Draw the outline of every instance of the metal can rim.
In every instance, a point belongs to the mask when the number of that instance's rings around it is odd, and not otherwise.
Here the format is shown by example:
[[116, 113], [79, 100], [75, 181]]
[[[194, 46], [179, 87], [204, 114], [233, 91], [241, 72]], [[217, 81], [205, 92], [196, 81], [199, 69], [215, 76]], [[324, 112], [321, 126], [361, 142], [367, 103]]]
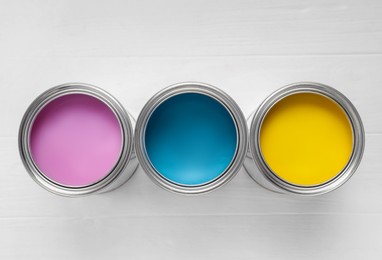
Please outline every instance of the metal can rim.
[[[363, 155], [365, 143], [365, 136], [364, 129], [360, 115], [349, 99], [337, 90], [329, 86], [320, 83], [312, 82], [299, 82], [288, 85], [277, 90], [270, 95], [260, 104], [253, 117], [250, 127], [249, 147], [252, 158], [255, 162], [259, 170], [260, 174], [277, 187], [286, 192], [303, 195], [317, 195], [326, 193], [336, 189], [349, 180], [359, 166]], [[269, 168], [262, 155], [261, 150], [259, 136], [262, 123], [268, 111], [279, 101], [285, 97], [297, 93], [312, 93], [319, 94], [331, 99], [341, 107], [347, 115], [352, 127], [353, 133], [353, 150], [350, 158], [346, 166], [333, 178], [322, 184], [314, 186], [300, 186], [286, 182], [280, 178]]]
[[[127, 113], [119, 101], [106, 91], [98, 87], [89, 84], [81, 83], [66, 83], [51, 88], [45, 91], [36, 98], [34, 100], [27, 109], [20, 124], [18, 142], [21, 159], [27, 171], [34, 181], [47, 190], [55, 194], [68, 197], [78, 197], [100, 192], [117, 179], [126, 167], [133, 153], [133, 128]], [[107, 105], [113, 112], [117, 118], [121, 127], [122, 137], [122, 145], [119, 158], [113, 169], [102, 179], [95, 183], [85, 186], [76, 187], [72, 186], [66, 186], [55, 182], [51, 180], [42, 173], [34, 162], [31, 154], [29, 145], [30, 139], [30, 132], [36, 117], [44, 106], [55, 99], [68, 94], [84, 94], [96, 98]]]
[[[248, 134], [246, 120], [241, 110], [234, 100], [227, 94], [221, 90], [211, 85], [198, 82], [182, 82], [167, 87], [155, 94], [145, 105], [141, 111], [136, 123], [135, 136], [135, 148], [138, 159], [142, 168], [153, 182], [166, 190], [180, 194], [190, 195], [193, 194], [203, 194], [215, 190], [230, 181], [237, 173], [241, 168], [248, 148], [247, 143]], [[235, 123], [238, 139], [235, 155], [230, 166], [217, 178], [205, 184], [194, 186], [189, 186], [177, 184], [170, 181], [165, 178], [154, 169], [151, 164], [146, 153], [144, 141], [145, 130], [148, 121], [153, 111], [163, 102], [169, 98], [184, 93], [198, 93], [206, 95], [220, 102], [230, 113]]]

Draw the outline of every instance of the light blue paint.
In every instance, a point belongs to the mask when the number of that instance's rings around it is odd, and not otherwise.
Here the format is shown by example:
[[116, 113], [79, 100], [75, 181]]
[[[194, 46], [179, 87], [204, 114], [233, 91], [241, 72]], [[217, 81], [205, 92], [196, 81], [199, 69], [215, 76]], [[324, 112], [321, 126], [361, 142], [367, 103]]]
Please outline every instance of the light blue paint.
[[206, 95], [195, 93], [185, 93], [171, 97], [159, 105], [154, 111], [150, 117], [147, 124], [145, 136], [145, 144], [147, 153], [150, 161], [159, 174], [171, 181], [180, 185], [193, 186], [207, 183], [217, 178], [227, 169], [235, 155], [237, 144], [237, 136], [235, 122], [227, 109], [220, 103], [214, 99]]

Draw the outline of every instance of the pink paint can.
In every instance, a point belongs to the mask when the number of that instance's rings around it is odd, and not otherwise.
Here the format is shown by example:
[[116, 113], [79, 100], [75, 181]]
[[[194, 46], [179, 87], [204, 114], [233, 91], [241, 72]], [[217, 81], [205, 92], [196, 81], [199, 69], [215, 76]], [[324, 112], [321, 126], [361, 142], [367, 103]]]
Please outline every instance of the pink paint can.
[[138, 162], [135, 156], [133, 140], [133, 119], [113, 96], [101, 89], [87, 84], [77, 83], [70, 83], [51, 88], [37, 97], [27, 110], [21, 122], [19, 133], [19, 149], [22, 160], [31, 177], [45, 189], [59, 195], [74, 197], [109, 191], [120, 186], [130, 178], [138, 167]]

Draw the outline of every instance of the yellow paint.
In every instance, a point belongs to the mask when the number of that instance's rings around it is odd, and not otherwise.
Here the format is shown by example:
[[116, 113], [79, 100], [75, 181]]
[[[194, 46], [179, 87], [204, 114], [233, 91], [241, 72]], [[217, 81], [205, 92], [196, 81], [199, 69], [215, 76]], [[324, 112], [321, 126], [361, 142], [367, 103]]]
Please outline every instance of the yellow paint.
[[324, 183], [335, 177], [345, 167], [349, 160], [352, 152], [353, 144], [353, 130], [349, 120], [345, 112], [337, 103], [330, 99], [319, 94], [307, 93], [297, 93], [284, 98], [274, 105], [269, 111], [265, 117], [260, 132], [260, 145], [263, 156], [268, 165], [275, 174], [286, 182], [302, 186], [312, 186]]

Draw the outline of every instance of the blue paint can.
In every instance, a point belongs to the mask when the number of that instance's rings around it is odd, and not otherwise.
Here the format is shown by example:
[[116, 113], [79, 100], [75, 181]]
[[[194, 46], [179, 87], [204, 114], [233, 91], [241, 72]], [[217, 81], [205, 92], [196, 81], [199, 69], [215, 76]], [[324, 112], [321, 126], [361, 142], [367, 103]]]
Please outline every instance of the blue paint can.
[[241, 167], [245, 155], [247, 144], [247, 133], [246, 120], [236, 103], [226, 94], [222, 91], [209, 85], [201, 83], [188, 82], [174, 85], [164, 89], [147, 102], [138, 119], [136, 127], [136, 152], [141, 165], [155, 183], [168, 190], [184, 194], [199, 194], [214, 190], [231, 180]]

